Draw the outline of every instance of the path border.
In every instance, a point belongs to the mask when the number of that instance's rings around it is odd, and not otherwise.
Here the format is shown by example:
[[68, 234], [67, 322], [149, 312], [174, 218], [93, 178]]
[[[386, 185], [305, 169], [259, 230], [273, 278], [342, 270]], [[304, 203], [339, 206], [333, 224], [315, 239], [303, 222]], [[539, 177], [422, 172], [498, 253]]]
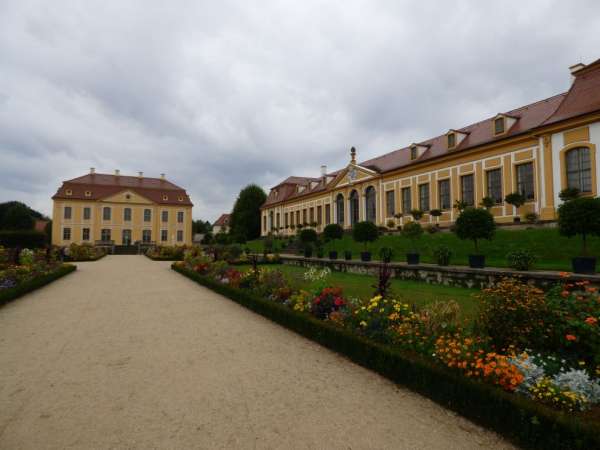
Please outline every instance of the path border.
[[66, 275], [71, 273], [77, 269], [76, 265], [68, 264], [64, 264], [56, 270], [48, 274], [36, 278], [20, 285], [0, 291], [0, 307], [26, 294], [42, 287]]

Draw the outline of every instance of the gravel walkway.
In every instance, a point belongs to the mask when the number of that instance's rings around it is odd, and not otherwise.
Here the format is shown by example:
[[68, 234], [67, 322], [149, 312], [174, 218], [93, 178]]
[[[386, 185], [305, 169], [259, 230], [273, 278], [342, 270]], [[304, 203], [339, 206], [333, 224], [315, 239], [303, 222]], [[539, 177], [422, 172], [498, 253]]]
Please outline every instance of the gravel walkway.
[[141, 256], [109, 256], [97, 262], [79, 264], [78, 271], [0, 309], [0, 449], [128, 448], [151, 449], [233, 448], [332, 449], [454, 449], [513, 448], [503, 440], [410, 391], [398, 387], [379, 376], [199, 286], [169, 269], [169, 263], [153, 262]]

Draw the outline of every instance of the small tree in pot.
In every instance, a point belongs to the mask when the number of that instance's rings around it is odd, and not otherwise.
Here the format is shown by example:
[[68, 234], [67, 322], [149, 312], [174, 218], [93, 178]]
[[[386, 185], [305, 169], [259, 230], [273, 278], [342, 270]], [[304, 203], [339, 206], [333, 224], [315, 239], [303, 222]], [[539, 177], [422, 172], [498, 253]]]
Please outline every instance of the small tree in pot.
[[567, 201], [559, 206], [558, 211], [558, 225], [560, 234], [569, 237], [580, 235], [582, 238], [582, 256], [571, 259], [574, 273], [595, 274], [596, 262], [596, 258], [587, 256], [587, 237], [593, 235], [600, 235], [600, 198], [596, 198], [582, 197]]
[[[514, 192], [509, 194], [505, 196], [505, 202], [513, 206], [517, 209], [517, 214], [519, 214], [519, 208], [525, 204], [526, 200], [525, 196], [518, 192]], [[514, 222], [520, 223], [520, 215], [514, 218]]]
[[[343, 237], [343, 228], [338, 224], [329, 224], [324, 228], [323, 233], [323, 237], [326, 242], [338, 240]], [[338, 256], [337, 250], [330, 250], [329, 253], [329, 258], [335, 260]]]
[[490, 209], [495, 205], [495, 200], [488, 196], [481, 198], [480, 206], [484, 208], [489, 210]]
[[469, 266], [473, 268], [483, 268], [485, 265], [485, 256], [479, 253], [478, 241], [482, 239], [492, 240], [496, 227], [493, 215], [487, 209], [481, 208], [466, 208], [459, 216], [455, 222], [454, 231], [459, 238], [464, 240], [469, 239], [473, 241], [475, 249], [475, 254], [468, 256], [469, 260]]
[[312, 255], [313, 245], [311, 245], [317, 241], [317, 235], [316, 231], [312, 229], [307, 228], [301, 230], [299, 234], [299, 238], [302, 245], [304, 249], [304, 256], [309, 259]]
[[423, 229], [421, 225], [417, 222], [411, 222], [403, 226], [402, 235], [410, 240], [412, 244], [412, 251], [406, 255], [408, 265], [409, 264], [419, 264], [420, 256], [418, 252], [416, 243], [419, 238], [423, 235]]
[[424, 212], [418, 209], [412, 209], [410, 212], [413, 218], [413, 220], [417, 222], [420, 221], [424, 214]]
[[442, 210], [438, 209], [431, 209], [429, 213], [431, 216], [435, 218], [436, 223], [437, 225], [439, 221], [439, 217], [443, 214]]
[[361, 261], [371, 261], [371, 254], [368, 250], [368, 244], [378, 239], [379, 235], [379, 231], [377, 227], [373, 222], [367, 221], [355, 223], [353, 230], [353, 237], [355, 241], [364, 244], [364, 250], [361, 254]]

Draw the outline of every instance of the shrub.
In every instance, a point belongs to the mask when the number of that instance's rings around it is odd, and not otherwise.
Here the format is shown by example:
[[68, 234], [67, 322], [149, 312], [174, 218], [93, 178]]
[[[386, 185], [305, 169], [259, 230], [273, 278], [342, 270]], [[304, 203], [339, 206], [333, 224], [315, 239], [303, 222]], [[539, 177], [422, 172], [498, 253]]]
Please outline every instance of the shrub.
[[353, 239], [357, 242], [364, 244], [366, 250], [368, 243], [373, 242], [377, 240], [379, 236], [379, 231], [377, 227], [373, 222], [367, 221], [363, 221], [355, 224], [352, 231], [353, 235]]
[[225, 245], [230, 244], [231, 240], [229, 235], [223, 232], [218, 232], [214, 237], [216, 243], [220, 245]]
[[539, 217], [537, 213], [533, 212], [530, 212], [525, 215], [525, 219], [527, 223], [531, 224], [535, 224], [538, 220]]
[[484, 208], [488, 209], [492, 208], [495, 204], [495, 200], [490, 197], [486, 196], [481, 199], [480, 206]]
[[434, 249], [433, 254], [435, 258], [438, 265], [443, 266], [448, 266], [452, 255], [452, 252], [448, 246], [441, 245]]
[[591, 235], [600, 235], [600, 198], [595, 198], [583, 197], [568, 201], [560, 205], [558, 209], [558, 226], [560, 234], [568, 237], [572, 237], [578, 235], [582, 236], [582, 254], [587, 256], [587, 237]]
[[438, 226], [434, 224], [430, 224], [425, 228], [428, 233], [430, 234], [434, 234], [438, 232], [439, 231], [439, 227]]
[[429, 214], [434, 217], [440, 217], [442, 214], [442, 210], [438, 209], [434, 209], [430, 210]]
[[505, 196], [505, 202], [517, 208], [517, 209], [524, 205], [526, 201], [526, 199], [524, 195], [518, 192], [512, 192], [514, 193], [510, 193]]
[[358, 331], [359, 333], [382, 342], [390, 342], [394, 334], [394, 327], [400, 325], [406, 317], [411, 314], [410, 306], [396, 299], [392, 299], [386, 298], [380, 295], [375, 295], [373, 298], [359, 301], [353, 308], [349, 316], [348, 321], [350, 327]]
[[559, 199], [560, 197], [561, 201], [566, 202], [578, 198], [580, 194], [580, 190], [577, 188], [566, 188], [562, 190], [561, 190], [559, 194]]
[[329, 224], [324, 228], [323, 232], [323, 236], [326, 241], [341, 239], [343, 236], [343, 228], [338, 224]]
[[11, 248], [17, 247], [26, 248], [40, 248], [45, 246], [46, 242], [46, 237], [45, 233], [32, 230], [20, 230], [12, 231], [2, 230], [0, 233], [0, 245]]
[[391, 261], [392, 258], [394, 253], [392, 248], [388, 247], [382, 247], [379, 253], [381, 261], [385, 261], [387, 262]]
[[459, 213], [463, 211], [468, 207], [467, 203], [461, 200], [456, 200], [453, 206], [453, 208], [457, 210]]
[[410, 222], [404, 226], [401, 232], [403, 236], [409, 239], [412, 244], [412, 248], [414, 252], [418, 252], [417, 245], [417, 240], [421, 237], [423, 233], [423, 229], [421, 225], [417, 222]]
[[302, 243], [304, 244], [313, 243], [317, 241], [317, 233], [314, 229], [306, 228], [307, 229], [302, 229], [299, 234], [299, 238]]
[[337, 311], [346, 306], [346, 302], [342, 295], [342, 289], [338, 287], [329, 288], [329, 287], [324, 289], [312, 300], [311, 313], [316, 317], [322, 319], [327, 319], [332, 312]]
[[393, 230], [395, 227], [395, 221], [393, 219], [389, 219], [386, 224], [387, 228], [391, 230]]
[[425, 331], [430, 335], [438, 335], [452, 331], [454, 331], [458, 328], [460, 308], [459, 304], [453, 300], [447, 301], [437, 301], [429, 304], [422, 308], [420, 312], [421, 318], [425, 326]]
[[410, 213], [415, 221], [420, 221], [424, 214], [424, 212], [419, 209], [412, 209], [410, 212]]
[[526, 250], [515, 250], [507, 254], [507, 259], [509, 267], [521, 271], [525, 271], [530, 270], [534, 263], [536, 258], [530, 251]]
[[479, 253], [478, 240], [485, 239], [491, 240], [494, 234], [496, 226], [493, 216], [488, 210], [481, 208], [467, 208], [461, 212], [455, 223], [454, 231], [459, 238], [463, 240], [469, 239], [473, 241], [476, 253]]

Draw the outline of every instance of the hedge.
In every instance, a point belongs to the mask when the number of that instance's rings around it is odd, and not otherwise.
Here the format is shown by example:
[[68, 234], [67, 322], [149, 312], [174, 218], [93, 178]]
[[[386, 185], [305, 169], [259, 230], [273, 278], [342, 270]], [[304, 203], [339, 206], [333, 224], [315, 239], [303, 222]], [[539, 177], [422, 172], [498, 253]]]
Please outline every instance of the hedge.
[[589, 421], [578, 416], [554, 410], [518, 395], [508, 393], [496, 387], [472, 380], [432, 362], [417, 354], [409, 354], [364, 338], [347, 330], [290, 309], [283, 305], [256, 297], [242, 290], [233, 288], [174, 264], [172, 269], [208, 288], [326, 347], [343, 355], [358, 364], [372, 370], [393, 381], [419, 393], [479, 424], [495, 431], [521, 446], [548, 450], [600, 448], [600, 424]]
[[145, 254], [146, 257], [154, 261], [182, 261], [183, 259], [184, 258], [167, 257], [163, 257], [161, 256], [155, 257]]
[[64, 261], [69, 262], [92, 262], [97, 261], [101, 259], [107, 255], [107, 253], [102, 253], [98, 256], [87, 259], [78, 259], [80, 260], [73, 259], [69, 256], [64, 256]]
[[47, 237], [45, 233], [33, 230], [0, 230], [0, 245], [11, 248], [15, 247], [28, 248], [40, 248], [45, 246], [46, 244]]
[[69, 264], [64, 264], [56, 270], [48, 274], [41, 276], [18, 285], [12, 288], [4, 289], [0, 291], [0, 306], [5, 304], [23, 295], [46, 285], [76, 270], [76, 266]]

